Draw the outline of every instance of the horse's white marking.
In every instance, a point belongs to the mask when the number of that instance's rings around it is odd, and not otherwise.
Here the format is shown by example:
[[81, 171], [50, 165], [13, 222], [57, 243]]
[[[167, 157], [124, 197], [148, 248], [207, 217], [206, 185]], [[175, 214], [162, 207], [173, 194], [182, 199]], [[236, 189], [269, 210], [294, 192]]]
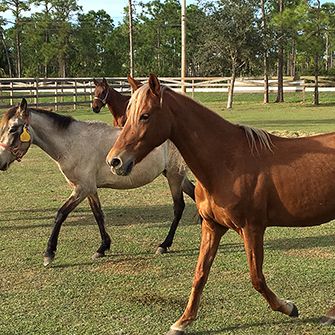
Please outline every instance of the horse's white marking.
[[292, 301], [288, 300], [281, 300], [282, 302], [282, 304], [284, 308], [284, 312], [286, 315], [290, 315], [292, 312], [294, 308], [294, 303]]
[[180, 331], [184, 332], [186, 328], [186, 326], [179, 326], [176, 324], [177, 322], [173, 324], [170, 328], [172, 330], [176, 331]]

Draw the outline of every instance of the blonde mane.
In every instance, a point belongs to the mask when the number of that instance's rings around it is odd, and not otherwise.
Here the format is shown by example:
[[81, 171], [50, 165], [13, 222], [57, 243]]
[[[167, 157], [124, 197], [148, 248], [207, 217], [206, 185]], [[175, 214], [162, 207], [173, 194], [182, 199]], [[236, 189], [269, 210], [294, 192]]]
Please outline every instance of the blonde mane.
[[[134, 124], [138, 118], [141, 109], [141, 105], [145, 99], [148, 90], [150, 90], [149, 86], [148, 84], [144, 84], [136, 90], [129, 100], [127, 108], [127, 118], [131, 124]], [[170, 88], [164, 85], [161, 85], [160, 90], [161, 90], [160, 95], [160, 107], [162, 107], [164, 93], [166, 89]], [[131, 114], [130, 112], [131, 109]]]
[[255, 151], [259, 156], [260, 151], [259, 150], [260, 147], [260, 150], [266, 149], [270, 151], [271, 152], [273, 152], [273, 148], [274, 146], [271, 139], [270, 134], [266, 131], [261, 129], [250, 127], [243, 125], [239, 125], [244, 131], [247, 138], [250, 150], [253, 155]]

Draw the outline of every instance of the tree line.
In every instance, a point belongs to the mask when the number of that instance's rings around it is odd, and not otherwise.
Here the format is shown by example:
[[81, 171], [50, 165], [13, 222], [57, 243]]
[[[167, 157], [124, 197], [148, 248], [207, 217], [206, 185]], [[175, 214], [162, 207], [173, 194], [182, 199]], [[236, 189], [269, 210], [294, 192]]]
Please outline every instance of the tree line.
[[[279, 81], [285, 74], [297, 78], [301, 75], [313, 75], [317, 79], [319, 75], [335, 75], [335, 3], [304, 0], [199, 0], [194, 4], [187, 5], [187, 76], [231, 76], [233, 81], [237, 75], [248, 76], [264, 76], [265, 80], [271, 76], [278, 76]], [[0, 16], [0, 36], [1, 42], [0, 73], [2, 77], [71, 77], [94, 76], [126, 76], [129, 72], [128, 11], [125, 7], [123, 21], [116, 25], [109, 13], [102, 9], [84, 13], [76, 0], [0, 0], [0, 11], [10, 11], [13, 17], [11, 25], [6, 24], [6, 20]], [[135, 76], [146, 76], [150, 71], [162, 76], [180, 76], [181, 41], [180, 24], [181, 8], [179, 0], [152, 0], [146, 3], [136, 2], [133, 9], [134, 50]], [[30, 6], [38, 6], [34, 13], [29, 12]], [[282, 101], [279, 91], [277, 100]]]

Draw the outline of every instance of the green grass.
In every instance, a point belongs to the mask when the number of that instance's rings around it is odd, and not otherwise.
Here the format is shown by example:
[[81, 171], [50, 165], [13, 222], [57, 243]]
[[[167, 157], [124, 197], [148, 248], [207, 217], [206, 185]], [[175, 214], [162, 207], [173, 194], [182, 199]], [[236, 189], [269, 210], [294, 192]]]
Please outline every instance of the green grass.
[[[190, 291], [200, 238], [200, 226], [195, 223], [195, 205], [189, 201], [170, 253], [161, 257], [153, 255], [157, 244], [163, 240], [168, 229], [173, 212], [168, 187], [164, 178], [160, 177], [151, 184], [136, 190], [101, 190], [100, 197], [106, 216], [107, 229], [112, 237], [112, 248], [107, 258], [92, 262], [91, 257], [99, 245], [99, 233], [87, 203], [83, 203], [67, 220], [61, 231], [56, 259], [51, 267], [43, 269], [42, 258], [56, 210], [69, 195], [70, 190], [54, 163], [38, 148], [33, 147], [20, 164], [15, 163], [8, 172], [0, 173], [0, 335], [31, 334], [37, 335], [62, 334], [160, 335], [164, 334], [183, 311]], [[245, 255], [240, 238], [233, 232], [228, 232], [224, 237], [203, 296], [198, 320], [189, 328], [188, 334], [201, 335], [235, 334], [240, 335], [282, 335], [286, 334], [323, 335], [334, 334], [334, 328], [319, 326], [318, 321], [321, 315], [334, 304], [335, 222], [323, 226], [303, 229], [287, 228], [269, 228], [266, 235], [264, 272], [270, 287], [281, 297], [295, 301], [301, 313], [300, 319], [292, 319], [271, 311], [264, 300], [251, 286]], [[326, 105], [316, 108], [308, 104], [299, 104], [298, 97], [290, 96], [291, 102], [262, 106], [260, 95], [237, 96], [233, 111], [225, 111], [225, 100], [217, 94], [195, 96], [201, 101], [232, 121], [273, 130], [319, 133], [335, 129], [335, 100], [330, 94]], [[86, 109], [70, 113], [81, 119], [112, 120], [107, 111], [97, 115]]]

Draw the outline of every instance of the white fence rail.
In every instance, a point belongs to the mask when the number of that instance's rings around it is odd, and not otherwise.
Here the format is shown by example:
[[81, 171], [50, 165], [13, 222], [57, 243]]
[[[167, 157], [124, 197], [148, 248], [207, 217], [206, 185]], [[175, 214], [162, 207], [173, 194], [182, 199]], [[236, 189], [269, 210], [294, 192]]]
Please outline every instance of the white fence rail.
[[[30, 104], [37, 106], [48, 106], [53, 107], [56, 111], [61, 106], [71, 106], [75, 109], [80, 105], [90, 105], [94, 94], [94, 86], [92, 78], [0, 78], [0, 110], [18, 103], [22, 97], [29, 99]], [[185, 80], [187, 92], [194, 94], [196, 92], [227, 92], [230, 85], [230, 77], [190, 77]], [[263, 81], [258, 79], [248, 78], [238, 78], [235, 83], [235, 92], [240, 93], [254, 93], [263, 91]], [[284, 90], [288, 92], [302, 92], [302, 100], [305, 100], [305, 91], [312, 91], [313, 87], [304, 80], [295, 81], [289, 80], [284, 80]], [[130, 90], [127, 80], [123, 77], [107, 77], [110, 86], [121, 92], [129, 94]], [[180, 78], [165, 78], [160, 78], [161, 82], [178, 91], [181, 90], [181, 82]], [[335, 91], [335, 83], [328, 82], [325, 87], [320, 87], [320, 91]], [[274, 92], [277, 88], [277, 84], [276, 80], [270, 80], [270, 92]], [[146, 82], [147, 78], [137, 78]]]

